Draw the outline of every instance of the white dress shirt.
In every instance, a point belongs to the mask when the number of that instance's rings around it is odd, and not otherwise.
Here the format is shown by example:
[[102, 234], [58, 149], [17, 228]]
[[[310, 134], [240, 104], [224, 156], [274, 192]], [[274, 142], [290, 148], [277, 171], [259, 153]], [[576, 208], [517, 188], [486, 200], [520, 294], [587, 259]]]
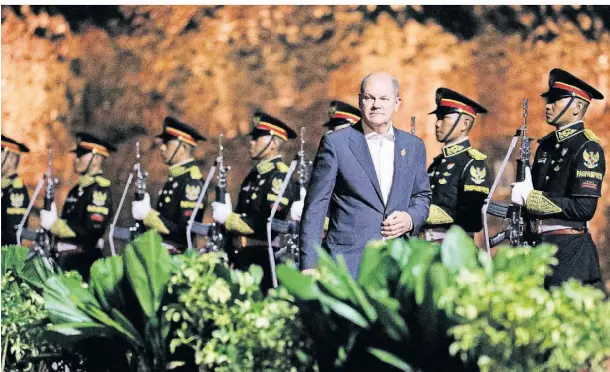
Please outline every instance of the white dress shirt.
[[363, 122], [363, 127], [365, 136], [373, 162], [382, 194], [384, 204], [388, 204], [387, 203], [393, 180], [394, 168], [394, 160], [395, 138], [393, 126], [391, 124], [386, 134], [379, 134], [374, 131], [365, 124]]

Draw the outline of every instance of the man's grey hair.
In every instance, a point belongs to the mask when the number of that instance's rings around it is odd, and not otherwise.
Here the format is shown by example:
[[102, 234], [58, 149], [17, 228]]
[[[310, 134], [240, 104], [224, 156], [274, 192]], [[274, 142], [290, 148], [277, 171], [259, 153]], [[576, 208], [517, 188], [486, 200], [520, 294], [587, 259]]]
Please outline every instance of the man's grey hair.
[[[400, 88], [399, 83], [397, 79], [394, 75], [390, 75], [391, 77], [393, 88], [393, 92], [396, 98], [400, 96]], [[367, 75], [362, 81], [360, 87], [360, 94], [363, 94], [364, 92], [365, 87], [368, 80], [371, 76], [377, 73], [378, 72], [374, 72]]]

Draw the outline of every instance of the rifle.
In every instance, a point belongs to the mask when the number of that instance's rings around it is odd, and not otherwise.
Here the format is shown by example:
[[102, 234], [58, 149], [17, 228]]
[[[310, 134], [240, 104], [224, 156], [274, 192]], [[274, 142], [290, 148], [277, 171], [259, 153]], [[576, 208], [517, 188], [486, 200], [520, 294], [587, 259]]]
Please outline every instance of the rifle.
[[136, 161], [133, 167], [133, 172], [130, 172], [128, 179], [123, 190], [122, 196], [120, 200], [119, 205], [109, 229], [109, 241], [112, 255], [116, 255], [114, 240], [115, 238], [124, 241], [130, 241], [137, 235], [141, 234], [145, 229], [144, 225], [137, 220], [134, 225], [128, 228], [120, 227], [116, 227], [126, 195], [135, 174], [136, 178], [134, 197], [135, 200], [143, 200], [146, 193], [146, 178], [149, 174], [142, 169], [141, 162], [140, 144], [139, 140], [136, 144]]
[[[56, 266], [53, 258], [53, 241], [50, 232], [40, 227], [36, 232], [35, 243], [34, 247], [29, 253], [27, 258], [28, 260], [38, 255], [43, 257], [46, 263], [52, 267]], [[43, 209], [49, 211], [51, 210], [55, 194], [55, 189], [58, 183], [58, 179], [52, 177], [52, 150], [48, 148], [48, 156], [47, 169], [44, 178], [46, 182], [43, 203]]]
[[[498, 184], [506, 166], [518, 141], [520, 140], [520, 155], [517, 161], [516, 181], [519, 182], [525, 180], [526, 170], [530, 163], [531, 149], [531, 139], [527, 135], [528, 98], [523, 100], [523, 120], [522, 124], [515, 134], [512, 140], [507, 153], [502, 163], [499, 171], [482, 208], [482, 213], [484, 228], [485, 239], [488, 255], [491, 255], [490, 248], [498, 244], [508, 238], [512, 247], [528, 245], [525, 235], [526, 231], [526, 224], [523, 217], [523, 210], [521, 206], [515, 205], [508, 205], [491, 201], [494, 192]], [[490, 238], [487, 223], [487, 214], [503, 218], [503, 231]]]
[[411, 134], [415, 135], [415, 118], [416, 120], [415, 116], [411, 116]]
[[[227, 174], [230, 169], [230, 167], [224, 165], [224, 149], [222, 141], [224, 135], [220, 134], [218, 145], [219, 150], [219, 154], [216, 160], [216, 168], [218, 172], [217, 184], [215, 190], [216, 196], [215, 200], [220, 203], [226, 203], [226, 195], [228, 194], [227, 181]], [[214, 223], [211, 227], [210, 235], [206, 245], [206, 252], [218, 251], [224, 248], [226, 233], [224, 225]]]

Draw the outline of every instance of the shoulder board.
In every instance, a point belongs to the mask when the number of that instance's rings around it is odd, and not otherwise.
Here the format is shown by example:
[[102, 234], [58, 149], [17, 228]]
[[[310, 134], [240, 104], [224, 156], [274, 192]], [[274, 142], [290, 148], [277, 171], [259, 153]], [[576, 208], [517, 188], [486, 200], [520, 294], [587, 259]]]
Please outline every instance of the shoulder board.
[[283, 173], [287, 173], [289, 169], [289, 168], [286, 164], [282, 162], [278, 162], [277, 164], [276, 162], [276, 166], [279, 171]]
[[4, 178], [3, 176], [1, 183], [2, 183], [1, 188], [2, 186], [2, 189], [6, 188], [11, 185], [12, 185], [13, 182], [14, 181], [8, 178]]
[[472, 148], [468, 150], [468, 153], [473, 159], [478, 160], [484, 160], [488, 157], [486, 155], [482, 153], [479, 150]]
[[20, 188], [24, 187], [24, 185], [23, 181], [20, 177], [16, 177], [13, 182], [13, 184], [12, 184], [14, 188]]
[[256, 165], [256, 167], [259, 173], [262, 175], [267, 173], [274, 169], [275, 169], [275, 164], [272, 162], [271, 162], [265, 161], [267, 162], [263, 162]]
[[107, 187], [111, 185], [111, 181], [101, 176], [97, 176], [96, 175], [95, 180], [99, 185], [103, 187]]
[[189, 169], [190, 177], [193, 179], [201, 179], [203, 176], [200, 170], [197, 166], [193, 166]]
[[595, 133], [591, 130], [587, 128], [588, 129], [584, 129], [584, 134], [588, 140], [590, 140], [599, 143], [599, 139]]

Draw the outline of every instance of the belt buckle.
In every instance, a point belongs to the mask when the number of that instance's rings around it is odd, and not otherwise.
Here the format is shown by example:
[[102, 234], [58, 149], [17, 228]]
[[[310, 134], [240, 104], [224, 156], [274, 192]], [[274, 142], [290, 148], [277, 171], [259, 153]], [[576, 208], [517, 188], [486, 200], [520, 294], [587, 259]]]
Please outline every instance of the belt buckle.
[[537, 234], [541, 234], [542, 232], [542, 222], [540, 219], [536, 219], [532, 221], [531, 220], [531, 225], [532, 231], [536, 233]]
[[433, 241], [432, 231], [429, 229], [427, 229], [423, 232], [425, 233], [425, 237], [426, 241], [431, 242], [429, 241]]

